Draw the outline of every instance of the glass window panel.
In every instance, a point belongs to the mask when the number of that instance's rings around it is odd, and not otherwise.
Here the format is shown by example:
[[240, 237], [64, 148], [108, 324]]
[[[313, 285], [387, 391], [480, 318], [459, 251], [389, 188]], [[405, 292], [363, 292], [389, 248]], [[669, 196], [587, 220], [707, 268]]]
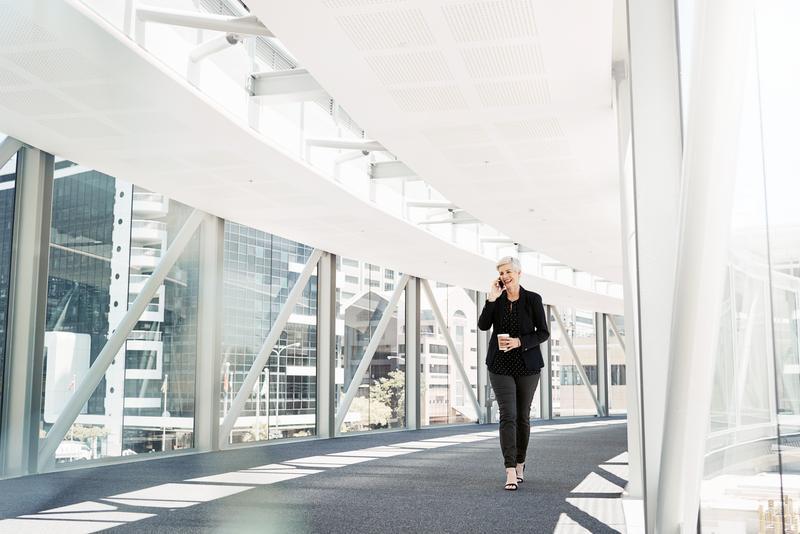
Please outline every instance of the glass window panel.
[[[305, 245], [226, 220], [224, 232], [223, 316], [221, 418], [226, 417], [229, 408], [308, 260], [314, 249]], [[235, 443], [316, 435], [317, 280], [315, 269], [265, 365], [260, 371], [253, 389], [235, 423], [228, 441]]]
[[[0, 169], [0, 417], [2, 417], [2, 400], [4, 396], [4, 376], [8, 303], [14, 216], [16, 173], [17, 156], [15, 155], [6, 163], [0, 161], [0, 165], [5, 164]], [[0, 133], [0, 138], [5, 137]]]
[[[575, 359], [556, 320], [551, 318], [553, 389], [553, 416], [579, 416], [596, 415], [597, 411], [591, 394], [580, 376]], [[594, 313], [586, 311], [565, 308], [559, 310], [565, 327], [586, 374], [593, 391], [597, 395], [597, 361]]]
[[769, 260], [771, 267], [772, 322], [774, 343], [775, 381], [784, 509], [787, 517], [786, 532], [799, 531], [800, 511], [795, 503], [800, 501], [800, 486], [796, 482], [800, 473], [799, 439], [800, 431], [800, 212], [797, 207], [800, 189], [797, 173], [800, 166], [800, 153], [797, 149], [796, 132], [800, 116], [800, 103], [796, 97], [800, 88], [800, 61], [795, 54], [787, 51], [796, 50], [800, 43], [796, 29], [800, 21], [800, 6], [793, 2], [757, 3], [756, 17], [759, 103], [760, 103], [769, 244]]
[[[48, 281], [41, 428], [45, 433], [59, 417], [61, 408], [71, 396], [159, 262], [170, 243], [191, 212], [191, 208], [112, 177], [60, 159], [55, 163]], [[127, 340], [55, 453], [57, 463], [111, 456], [120, 456], [193, 447], [199, 236], [192, 238], [130, 333]]]
[[[405, 426], [405, 296], [403, 293], [395, 310], [389, 310], [391, 318], [346, 415], [340, 431], [345, 432], [392, 428], [401, 428]], [[337, 266], [337, 294], [335, 396], [335, 405], [338, 411], [342, 399], [351, 384], [356, 370], [387, 308], [393, 292], [372, 284], [385, 278], [379, 266], [365, 266], [358, 273], [358, 280], [354, 282], [342, 276]], [[343, 259], [342, 266], [352, 265], [355, 260]], [[348, 299], [343, 298], [343, 293], [351, 293], [355, 296]]]
[[[782, 329], [786, 309], [783, 295], [773, 293], [774, 304], [770, 302], [769, 253], [761, 130], [762, 126], [761, 103], [765, 101], [759, 94], [758, 70], [755, 41], [751, 37], [739, 66], [744, 76], [737, 150], [733, 151], [735, 163], [731, 170], [735, 175], [729, 246], [729, 263], [726, 274], [713, 379], [711, 410], [707, 436], [701, 500], [701, 530], [707, 532], [726, 530], [774, 532], [794, 532], [794, 526], [783, 528], [781, 518], [785, 510], [788, 518], [797, 517], [793, 502], [782, 502], [782, 497], [797, 498], [796, 484], [781, 468], [793, 455], [790, 438], [785, 444], [778, 439], [779, 415], [783, 407], [781, 360], [785, 355], [786, 330]], [[782, 495], [781, 485], [787, 492]]]
[[[430, 285], [438, 307], [447, 322], [447, 327], [456, 349], [456, 354], [451, 355], [443, 332], [438, 324], [426, 291], [422, 291], [420, 304], [421, 312], [420, 334], [421, 338], [420, 356], [421, 368], [421, 395], [420, 404], [422, 425], [473, 422], [478, 419], [467, 388], [471, 388], [477, 397], [477, 333], [473, 331], [477, 322], [476, 291], [430, 281]], [[453, 358], [459, 358], [469, 379], [469, 383], [464, 383], [454, 363]]]
[[607, 355], [609, 367], [609, 376], [608, 380], [609, 388], [609, 414], [623, 414], [627, 413], [626, 386], [627, 382], [625, 353], [609, 323], [612, 320], [624, 342], [625, 338], [624, 316], [610, 315], [606, 317], [607, 327], [606, 335], [607, 351]]

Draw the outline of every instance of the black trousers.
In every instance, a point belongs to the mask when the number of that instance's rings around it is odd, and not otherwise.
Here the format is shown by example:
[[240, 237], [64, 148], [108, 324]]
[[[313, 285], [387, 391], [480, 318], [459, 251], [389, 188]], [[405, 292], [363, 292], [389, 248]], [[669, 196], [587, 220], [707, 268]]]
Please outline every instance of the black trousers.
[[540, 374], [516, 377], [507, 375], [500, 375], [489, 372], [489, 378], [499, 406], [500, 421], [499, 428], [500, 442], [505, 468], [514, 467], [519, 463], [524, 463], [530, 436], [530, 424], [529, 417], [530, 407], [540, 379]]

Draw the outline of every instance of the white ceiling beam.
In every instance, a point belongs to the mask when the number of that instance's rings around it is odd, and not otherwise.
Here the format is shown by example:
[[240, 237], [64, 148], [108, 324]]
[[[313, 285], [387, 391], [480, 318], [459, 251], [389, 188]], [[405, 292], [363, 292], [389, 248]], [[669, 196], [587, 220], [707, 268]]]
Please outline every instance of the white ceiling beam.
[[416, 181], [420, 179], [414, 171], [409, 168], [406, 164], [400, 161], [390, 161], [386, 162], [380, 162], [372, 163], [370, 167], [370, 177], [373, 179], [382, 179], [405, 178]]
[[150, 7], [141, 7], [136, 10], [137, 21], [158, 23], [171, 25], [249, 35], [255, 35], [274, 38], [276, 36], [254, 16], [246, 16], [242, 17], [215, 15], [189, 11]]
[[407, 201], [406, 206], [410, 208], [430, 208], [453, 209], [458, 209], [458, 206], [457, 206], [451, 202], [423, 201]]
[[305, 140], [307, 147], [315, 147], [354, 150], [359, 150], [368, 152], [377, 151], [387, 151], [379, 142], [370, 140], [346, 139], [332, 138], [334, 139], [310, 138]]
[[503, 237], [482, 237], [480, 239], [481, 243], [490, 244], [516, 244], [512, 239]]
[[[315, 168], [295, 158], [252, 130], [183, 82], [169, 68], [133, 47], [121, 32], [109, 32], [107, 22], [81, 2], [52, 2], [45, 0], [14, 3], [15, 13], [23, 15], [24, 22], [34, 20], [56, 40], [47, 45], [74, 50], [93, 68], [85, 77], [111, 79], [113, 91], [137, 86], [129, 103], [131, 109], [168, 109], [165, 118], [176, 128], [166, 144], [163, 136], [154, 136], [147, 130], [136, 131], [115, 150], [102, 150], [99, 145], [74, 136], [65, 136], [28, 116], [28, 108], [0, 107], [0, 123], [8, 134], [53, 153], [61, 154], [86, 166], [155, 191], [174, 191], [175, 199], [218, 216], [315, 247], [322, 247], [343, 256], [369, 258], [371, 262], [393, 266], [396, 270], [432, 279], [475, 290], [485, 286], [481, 273], [494, 270], [495, 262], [426, 231], [426, 227], [404, 220], [353, 194]], [[582, 309], [622, 314], [622, 300], [526, 274], [521, 285], [536, 287], [547, 303]], [[215, 172], [202, 175], [203, 187], [197, 187], [199, 175], [187, 175], [182, 168], [167, 171], [161, 158], [138, 158], [135, 168], [129, 162], [143, 151], [156, 154], [187, 150], [179, 141], [190, 140], [192, 154], [206, 152]], [[10, 34], [8, 44], [25, 51], [25, 37], [30, 31]], [[254, 159], [244, 167], [230, 165], [232, 154], [243, 160]], [[86, 117], [106, 112], [94, 106], [87, 108]], [[241, 184], [244, 173], [251, 175], [256, 183]], [[277, 33], [270, 10], [263, 15]], [[218, 139], [226, 139], [226, 150], [219, 152]], [[264, 219], [264, 209], [280, 215]], [[306, 213], [305, 222], [294, 215], [300, 212]], [[318, 207], [321, 198], [331, 210]], [[45, 8], [50, 16], [37, 18]], [[387, 234], [397, 238], [383, 243]], [[111, 54], [115, 58], [112, 65], [106, 61]], [[206, 131], [216, 132], [214, 136], [202, 135]], [[400, 241], [414, 246], [397, 246]], [[322, 80], [314, 67], [315, 78]]]
[[462, 218], [460, 219], [441, 219], [426, 221], [421, 221], [416, 223], [421, 225], [434, 224], [474, 224], [482, 222], [475, 218]]
[[329, 96], [326, 92], [309, 73], [306, 69], [298, 68], [286, 70], [252, 73], [247, 81], [247, 89], [250, 95], [256, 97], [261, 97], [277, 102], [287, 102], [310, 101]]
[[209, 56], [224, 50], [241, 42], [242, 40], [240, 35], [232, 33], [227, 33], [227, 34], [216, 37], [204, 42], [196, 47], [190, 52], [189, 57], [190, 61], [195, 63]]

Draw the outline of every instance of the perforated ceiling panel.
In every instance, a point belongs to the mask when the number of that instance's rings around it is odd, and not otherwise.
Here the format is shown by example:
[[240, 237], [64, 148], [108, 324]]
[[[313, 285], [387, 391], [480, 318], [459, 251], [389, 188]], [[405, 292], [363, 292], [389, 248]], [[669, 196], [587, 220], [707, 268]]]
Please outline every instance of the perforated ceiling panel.
[[548, 85], [544, 79], [524, 79], [522, 80], [500, 81], [494, 81], [476, 84], [476, 89], [484, 106], [489, 107], [500, 107], [533, 106], [546, 104], [550, 102], [550, 95]]
[[502, 153], [500, 147], [493, 145], [478, 145], [480, 146], [457, 147], [444, 149], [443, 152], [447, 158], [455, 164], [461, 166], [477, 165], [489, 161], [496, 161], [502, 158]]
[[479, 79], [502, 77], [529, 76], [544, 76], [544, 69], [542, 60], [538, 46], [531, 44], [523, 45], [509, 45], [461, 49], [461, 55], [465, 65], [471, 77]]
[[22, 85], [29, 83], [26, 79], [19, 75], [7, 69], [0, 68], [0, 87], [5, 87], [9, 86]]
[[106, 115], [111, 122], [117, 127], [131, 134], [140, 135], [145, 135], [155, 133], [165, 133], [181, 131], [187, 128], [187, 123], [180, 120], [167, 111], [133, 111], [129, 112], [120, 112], [110, 113]]
[[65, 118], [53, 118], [40, 120], [39, 123], [46, 127], [54, 130], [65, 136], [71, 136], [81, 138], [93, 138], [113, 136], [118, 136], [122, 134], [117, 128], [90, 117], [71, 118], [67, 117]]
[[515, 171], [510, 165], [503, 163], [487, 163], [482, 162], [471, 166], [458, 166], [456, 174], [459, 178], [459, 182], [469, 181], [476, 182], [475, 187], [480, 187], [480, 184], [486, 184], [484, 190], [484, 198], [488, 191], [494, 191], [493, 185], [488, 184], [487, 181], [493, 184], [499, 179], [508, 178], [517, 175]]
[[0, 91], [0, 105], [17, 113], [35, 117], [60, 113], [68, 113], [77, 111], [77, 108], [47, 91], [42, 89], [23, 89], [25, 90], [5, 91]]
[[435, 86], [431, 87], [417, 87], [401, 89], [392, 89], [390, 92], [399, 108], [404, 111], [415, 112], [437, 112], [451, 110], [463, 109], [467, 107], [466, 101], [458, 86]]
[[59, 91], [73, 100], [91, 108], [107, 111], [112, 110], [118, 111], [136, 109], [138, 96], [141, 90], [135, 86], [122, 86], [112, 83], [83, 83], [77, 86], [59, 86]]
[[90, 80], [105, 79], [97, 65], [93, 64], [81, 54], [69, 48], [59, 48], [47, 50], [27, 50], [23, 52], [12, 52], [2, 54], [5, 59], [17, 65], [33, 75], [50, 82], [84, 82]]
[[[448, 243], [358, 197], [304, 163], [296, 160], [183, 80], [176, 73], [109, 26], [79, 0], [0, 0], [0, 121], [5, 132], [29, 144], [140, 186], [158, 191], [209, 213], [339, 254], [396, 266], [398, 270], [464, 287], [481, 288], [494, 263]], [[521, 168], [493, 124], [531, 118], [518, 109], [497, 116], [483, 108], [473, 83], [494, 80], [472, 79], [453, 41], [437, 1], [379, 2], [318, 0], [314, 3], [281, 1], [266, 9], [265, 0], [247, 0], [247, 5], [277, 33], [289, 20], [309, 48], [283, 43], [317, 77], [329, 93], [362, 126], [370, 124], [370, 136], [390, 145], [401, 159], [471, 214], [468, 199], [458, 196], [491, 185], [511, 191], [519, 184]], [[619, 313], [619, 301], [542, 280], [536, 280], [536, 288], [551, 302]], [[365, 57], [406, 56], [404, 67], [393, 70], [387, 62], [376, 60], [371, 68]], [[336, 82], [364, 90], [355, 100]], [[466, 48], [523, 43], [476, 43], [462, 45]], [[438, 71], [452, 75], [452, 81], [431, 80]], [[351, 121], [333, 105], [340, 123]], [[429, 152], [424, 159], [414, 158], [420, 147]], [[558, 114], [534, 110], [540, 116], [560, 118]], [[397, 243], [413, 243], [412, 252]], [[344, 17], [346, 32], [336, 17]], [[484, 198], [474, 205], [480, 212]], [[464, 267], [449, 270], [447, 263]], [[413, 141], [417, 148], [398, 140]]]
[[538, 137], [563, 137], [565, 134], [557, 118], [533, 118], [520, 121], [515, 121], [499, 123], [495, 124], [495, 128], [501, 136], [507, 139]]
[[408, 0], [323, 0], [323, 3], [326, 7], [334, 9], [341, 8], [360, 7], [387, 4], [405, 3]]
[[527, 0], [497, 0], [488, 2], [462, 2], [447, 4], [441, 8], [454, 39], [459, 42], [469, 42], [499, 40], [532, 37], [536, 35], [535, 15], [532, 2]]
[[[325, 0], [296, 4], [273, 0], [248, 0], [249, 8], [269, 22], [270, 28], [367, 132], [456, 205], [527, 246], [582, 270], [617, 280], [621, 280], [621, 247], [616, 143], [615, 112], [612, 106], [613, 83], [611, 79], [613, 0], [413, 0], [390, 2], [359, 0]], [[485, 203], [486, 190], [491, 190], [502, 179], [511, 190], [516, 179], [520, 194], [508, 196], [502, 204]], [[564, 230], [580, 228], [581, 238], [593, 242], [593, 255], [586, 255], [583, 248], [563, 245], [571, 239]], [[546, 221], [527, 213], [551, 212]], [[559, 188], [573, 200], [565, 204]], [[513, 220], [507, 216], [509, 210], [521, 215]]]
[[465, 124], [457, 126], [430, 128], [422, 130], [423, 134], [435, 145], [443, 147], [464, 145], [483, 144], [487, 144], [490, 140], [489, 132], [480, 124]]
[[337, 18], [341, 26], [357, 48], [362, 51], [398, 48], [430, 45], [434, 43], [434, 38], [424, 16], [420, 10], [397, 10], [391, 11], [360, 13], [343, 16]]
[[22, 13], [10, 5], [0, 5], [0, 45], [11, 45], [21, 43], [33, 43], [48, 44], [57, 41], [57, 38], [34, 22], [32, 18], [24, 16]]
[[440, 51], [418, 52], [399, 54], [370, 56], [365, 59], [381, 81], [388, 85], [395, 84], [452, 81], [453, 77], [446, 59]]
[[508, 146], [516, 158], [521, 159], [536, 159], [547, 160], [551, 158], [559, 158], [571, 155], [568, 142], [562, 139], [550, 139], [548, 140], [535, 140], [511, 143]]

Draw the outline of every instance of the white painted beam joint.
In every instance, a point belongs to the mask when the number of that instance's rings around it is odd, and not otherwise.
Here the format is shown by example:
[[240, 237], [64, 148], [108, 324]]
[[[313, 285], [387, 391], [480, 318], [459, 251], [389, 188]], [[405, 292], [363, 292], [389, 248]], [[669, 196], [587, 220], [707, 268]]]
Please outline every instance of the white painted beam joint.
[[252, 73], [247, 80], [247, 92], [254, 97], [264, 97], [273, 100], [290, 101], [310, 101], [326, 97], [327, 93], [305, 68], [283, 70]]
[[273, 33], [268, 29], [254, 16], [248, 16], [240, 17], [209, 14], [191, 11], [149, 7], [141, 7], [136, 10], [137, 22], [151, 22], [193, 28], [267, 37], [275, 37]]

